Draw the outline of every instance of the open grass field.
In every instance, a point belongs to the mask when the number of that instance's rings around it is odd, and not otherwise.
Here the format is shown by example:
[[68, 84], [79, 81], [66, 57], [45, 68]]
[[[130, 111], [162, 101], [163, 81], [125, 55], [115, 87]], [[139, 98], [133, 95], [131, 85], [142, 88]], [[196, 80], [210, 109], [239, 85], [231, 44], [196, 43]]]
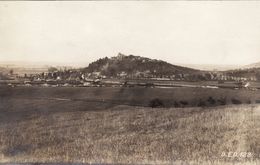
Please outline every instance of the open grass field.
[[[6, 88], [2, 87], [0, 91], [0, 163], [11, 162], [75, 162], [98, 163], [149, 164], [251, 164], [256, 165], [260, 163], [260, 105], [254, 103], [260, 99], [259, 91], [188, 88], [165, 89], [147, 88], [50, 88], [28, 87]], [[191, 107], [197, 100], [206, 99], [210, 96], [215, 99], [226, 97], [228, 105], [204, 107]], [[159, 98], [166, 104], [165, 108], [149, 108], [149, 101], [154, 98]], [[185, 108], [170, 107], [170, 100], [184, 100], [188, 102]], [[223, 156], [223, 152], [227, 154], [235, 152], [247, 152], [247, 156], [238, 157], [233, 155]], [[232, 98], [239, 100], [244, 104], [232, 105]], [[251, 100], [251, 104], [245, 104], [247, 100]]]

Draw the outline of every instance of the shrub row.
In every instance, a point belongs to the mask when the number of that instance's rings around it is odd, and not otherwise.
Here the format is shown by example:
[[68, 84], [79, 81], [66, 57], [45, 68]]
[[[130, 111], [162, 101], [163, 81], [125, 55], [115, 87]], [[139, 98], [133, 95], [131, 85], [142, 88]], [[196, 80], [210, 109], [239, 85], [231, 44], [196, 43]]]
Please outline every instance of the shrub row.
[[[201, 99], [194, 103], [189, 103], [189, 102], [184, 100], [178, 101], [168, 100], [164, 100], [157, 98], [150, 100], [149, 105], [149, 107], [155, 108], [158, 107], [186, 107], [190, 106], [207, 107], [212, 106], [225, 105], [228, 103], [226, 98], [221, 98], [215, 99], [212, 97], [208, 97], [207, 99], [203, 100]], [[232, 98], [230, 101], [231, 104], [240, 104], [244, 103], [240, 100], [235, 98]], [[246, 104], [251, 104], [251, 100], [247, 100], [249, 101], [245, 101]], [[260, 103], [260, 100], [256, 100], [256, 103]]]

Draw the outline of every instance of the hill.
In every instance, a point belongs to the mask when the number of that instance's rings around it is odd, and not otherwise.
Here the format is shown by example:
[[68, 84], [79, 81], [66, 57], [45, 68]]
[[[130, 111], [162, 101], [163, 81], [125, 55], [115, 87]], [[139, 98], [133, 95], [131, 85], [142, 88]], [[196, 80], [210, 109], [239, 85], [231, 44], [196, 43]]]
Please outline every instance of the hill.
[[221, 73], [223, 74], [230, 77], [236, 77], [245, 79], [250, 80], [254, 80], [255, 82], [255, 80], [259, 81], [260, 79], [260, 62], [251, 64], [243, 66], [242, 66], [236, 69], [232, 69], [224, 71]]
[[241, 67], [238, 65], [226, 65], [222, 64], [224, 65], [218, 64], [181, 64], [179, 65], [195, 69], [206, 71], [213, 71], [211, 72], [224, 71], [236, 69]]
[[185, 67], [174, 65], [171, 64], [164, 61], [153, 59], [138, 56], [130, 55], [126, 55], [119, 53], [116, 57], [108, 58], [109, 57], [102, 58], [94, 62], [90, 63], [88, 67], [84, 68], [84, 71], [90, 73], [96, 72], [100, 74], [101, 75], [112, 77], [120, 76], [135, 77], [168, 77], [173, 75], [184, 74], [188, 74], [197, 73], [201, 71]]
[[231, 70], [223, 72], [224, 74], [228, 76], [241, 77], [246, 78], [250, 80], [258, 80], [259, 82], [260, 78], [260, 67], [258, 68], [246, 68]]
[[256, 62], [258, 63], [253, 63], [242, 67], [243, 69], [256, 68], [260, 68], [260, 62]]

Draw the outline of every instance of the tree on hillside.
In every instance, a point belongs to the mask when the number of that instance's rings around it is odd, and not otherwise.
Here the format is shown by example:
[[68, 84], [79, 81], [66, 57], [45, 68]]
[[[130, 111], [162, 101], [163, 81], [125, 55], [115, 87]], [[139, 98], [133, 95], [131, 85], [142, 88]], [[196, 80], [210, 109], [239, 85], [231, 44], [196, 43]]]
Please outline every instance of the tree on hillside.
[[11, 76], [12, 75], [13, 75], [14, 72], [12, 68], [9, 72]]
[[59, 70], [55, 67], [49, 67], [48, 70], [48, 72], [54, 72]]
[[256, 78], [259, 82], [260, 80], [260, 72], [257, 72], [256, 74]]

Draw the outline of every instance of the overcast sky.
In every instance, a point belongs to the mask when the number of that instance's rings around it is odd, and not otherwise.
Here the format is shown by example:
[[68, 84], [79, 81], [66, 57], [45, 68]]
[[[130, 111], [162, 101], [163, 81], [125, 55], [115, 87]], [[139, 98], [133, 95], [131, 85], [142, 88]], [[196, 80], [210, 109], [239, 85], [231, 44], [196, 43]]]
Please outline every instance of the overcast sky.
[[2, 2], [0, 4], [0, 61], [27, 61], [27, 62], [60, 63], [68, 65], [79, 65], [84, 66], [98, 58], [115, 56], [120, 52], [126, 54], [131, 54], [164, 60], [172, 63], [201, 64], [218, 64], [241, 65], [252, 63], [260, 61], [260, 2], [156, 2], [152, 1], [148, 2], [140, 1], [128, 2], [130, 1], [120, 2], [67, 2]]

